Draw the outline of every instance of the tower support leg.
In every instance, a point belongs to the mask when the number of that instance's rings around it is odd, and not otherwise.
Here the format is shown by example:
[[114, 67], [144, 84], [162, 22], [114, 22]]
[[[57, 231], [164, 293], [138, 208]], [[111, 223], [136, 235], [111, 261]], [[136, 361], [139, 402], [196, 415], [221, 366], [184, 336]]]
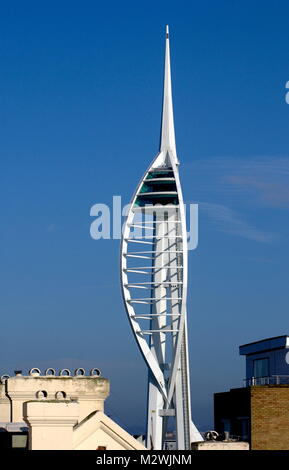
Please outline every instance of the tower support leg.
[[154, 382], [154, 380], [151, 376], [149, 377], [148, 392], [147, 422], [147, 448], [153, 450], [162, 450], [163, 432], [163, 418], [160, 414], [160, 410], [164, 409], [164, 401], [162, 396]]

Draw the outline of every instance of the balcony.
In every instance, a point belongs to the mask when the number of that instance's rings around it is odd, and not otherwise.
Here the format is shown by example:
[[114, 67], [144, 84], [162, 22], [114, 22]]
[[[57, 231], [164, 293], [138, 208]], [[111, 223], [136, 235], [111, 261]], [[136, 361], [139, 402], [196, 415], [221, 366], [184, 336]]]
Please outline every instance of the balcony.
[[259, 377], [252, 377], [248, 379], [244, 379], [244, 386], [246, 387], [258, 385], [258, 386], [263, 385], [289, 385], [289, 375], [271, 375], [273, 376]]

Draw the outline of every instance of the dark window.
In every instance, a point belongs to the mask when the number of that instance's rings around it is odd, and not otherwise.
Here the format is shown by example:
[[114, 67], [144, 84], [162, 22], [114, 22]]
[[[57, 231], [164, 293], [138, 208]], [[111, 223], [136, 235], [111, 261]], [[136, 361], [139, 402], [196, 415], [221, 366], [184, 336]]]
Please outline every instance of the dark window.
[[243, 441], [248, 441], [249, 439], [249, 418], [247, 417], [239, 417], [237, 418], [238, 424], [238, 430], [237, 434], [241, 437]]
[[255, 378], [262, 377], [268, 377], [269, 375], [269, 358], [261, 358], [263, 359], [258, 359], [253, 361], [253, 377], [257, 377]]
[[222, 432], [226, 432], [231, 433], [231, 420], [229, 419], [223, 418], [225, 419], [221, 419], [221, 426]]

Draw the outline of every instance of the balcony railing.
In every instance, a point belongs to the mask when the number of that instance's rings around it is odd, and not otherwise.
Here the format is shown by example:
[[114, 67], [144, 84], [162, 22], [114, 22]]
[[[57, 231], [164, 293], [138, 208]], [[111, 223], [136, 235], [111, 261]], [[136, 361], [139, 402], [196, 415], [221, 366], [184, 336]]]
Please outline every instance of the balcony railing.
[[244, 379], [244, 385], [245, 387], [257, 385], [289, 385], [289, 375], [271, 375], [273, 376], [259, 377], [252, 377], [248, 379]]

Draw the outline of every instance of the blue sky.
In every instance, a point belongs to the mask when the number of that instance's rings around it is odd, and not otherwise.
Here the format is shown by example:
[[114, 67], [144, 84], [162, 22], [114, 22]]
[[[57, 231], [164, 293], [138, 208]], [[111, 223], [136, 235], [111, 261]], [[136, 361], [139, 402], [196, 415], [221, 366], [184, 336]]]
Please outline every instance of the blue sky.
[[161, 107], [165, 25], [170, 24], [173, 90], [176, 135], [184, 200], [199, 203], [199, 246], [189, 254], [189, 298], [188, 307], [193, 416], [202, 431], [211, 428], [213, 393], [242, 385], [245, 371], [244, 359], [238, 357], [238, 345], [266, 337], [288, 333], [288, 260], [289, 159], [288, 142], [289, 106], [285, 101], [285, 85], [289, 78], [289, 6], [287, 1], [218, 1], [101, 2], [100, 1], [0, 2], [0, 44], [1, 64], [0, 87], [0, 178], [1, 198], [0, 255], [1, 373], [33, 367], [99, 367], [111, 381], [111, 393], [106, 411], [122, 425], [135, 432], [144, 431], [146, 400], [146, 368], [132, 336], [122, 303], [118, 272], [119, 240], [93, 240], [90, 236], [90, 207], [96, 203], [111, 204], [113, 195], [121, 195], [124, 203], [128, 203], [139, 179], [158, 150]]

